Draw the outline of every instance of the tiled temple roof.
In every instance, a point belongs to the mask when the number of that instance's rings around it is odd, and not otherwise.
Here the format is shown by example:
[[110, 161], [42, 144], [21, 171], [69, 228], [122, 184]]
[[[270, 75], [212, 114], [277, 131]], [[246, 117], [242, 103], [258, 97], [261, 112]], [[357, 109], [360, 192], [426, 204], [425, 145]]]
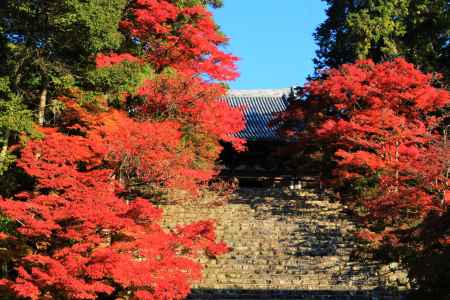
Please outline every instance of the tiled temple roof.
[[280, 94], [279, 96], [272, 96], [273, 94], [265, 97], [264, 94], [260, 94], [253, 96], [250, 93], [242, 96], [236, 96], [231, 93], [222, 99], [226, 101], [233, 107], [242, 107], [245, 109], [246, 129], [236, 134], [236, 136], [247, 140], [256, 141], [272, 141], [281, 140], [281, 138], [277, 132], [278, 127], [274, 126], [272, 128], [269, 124], [274, 118], [276, 113], [285, 111], [288, 105], [287, 99]]

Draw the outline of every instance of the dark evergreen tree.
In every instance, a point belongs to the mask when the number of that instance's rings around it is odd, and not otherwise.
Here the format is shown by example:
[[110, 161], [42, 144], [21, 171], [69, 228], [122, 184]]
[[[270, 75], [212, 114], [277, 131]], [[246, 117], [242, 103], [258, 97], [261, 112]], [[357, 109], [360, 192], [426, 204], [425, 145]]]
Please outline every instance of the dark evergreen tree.
[[328, 3], [327, 14], [327, 19], [317, 28], [314, 36], [319, 47], [315, 61], [317, 69], [326, 67], [335, 68], [344, 63], [351, 63], [359, 59], [370, 58], [377, 62], [400, 56], [404, 57], [425, 72], [442, 72], [447, 78], [450, 73], [450, 2], [446, 0], [324, 0]]

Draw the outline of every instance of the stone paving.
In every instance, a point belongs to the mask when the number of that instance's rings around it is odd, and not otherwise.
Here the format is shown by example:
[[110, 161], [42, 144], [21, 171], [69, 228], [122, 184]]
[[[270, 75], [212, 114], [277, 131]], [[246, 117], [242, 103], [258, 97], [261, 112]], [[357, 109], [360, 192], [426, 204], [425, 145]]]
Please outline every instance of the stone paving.
[[332, 202], [325, 197], [320, 197], [312, 190], [293, 191], [281, 188], [241, 188], [230, 203], [223, 206], [213, 207], [202, 207], [198, 205], [165, 205], [166, 227], [211, 218], [216, 220], [218, 238], [227, 242], [234, 250], [216, 260], [206, 259], [201, 260], [206, 264], [203, 281], [196, 285], [191, 299], [347, 299], [398, 299], [396, 290], [407, 290], [408, 282], [405, 272], [397, 270], [397, 264], [383, 265], [373, 261], [362, 262], [352, 258], [352, 252], [357, 246], [358, 241], [354, 237], [356, 226], [344, 212], [341, 204]]

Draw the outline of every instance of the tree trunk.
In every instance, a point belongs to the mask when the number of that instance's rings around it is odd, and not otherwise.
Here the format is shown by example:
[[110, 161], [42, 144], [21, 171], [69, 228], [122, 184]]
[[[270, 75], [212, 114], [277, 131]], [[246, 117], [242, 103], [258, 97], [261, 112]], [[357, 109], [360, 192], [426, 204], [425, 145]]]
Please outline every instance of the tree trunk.
[[[399, 190], [399, 168], [397, 165], [395, 174], [396, 184], [395, 191], [398, 192]], [[395, 147], [396, 147], [395, 152], [395, 160], [398, 165], [399, 157], [399, 148], [400, 144], [397, 140]]]
[[10, 133], [11, 133], [9, 129], [6, 129], [4, 143], [1, 149], [0, 156], [0, 164], [1, 164], [5, 161], [7, 153], [8, 147], [8, 142], [10, 137]]
[[40, 98], [39, 107], [38, 118], [38, 122], [40, 126], [43, 126], [45, 121], [45, 111], [47, 103], [48, 86], [48, 82], [45, 82], [41, 91]]
[[448, 125], [444, 127], [443, 138], [444, 147], [445, 146], [447, 146], [448, 128], [449, 130], [450, 126]]

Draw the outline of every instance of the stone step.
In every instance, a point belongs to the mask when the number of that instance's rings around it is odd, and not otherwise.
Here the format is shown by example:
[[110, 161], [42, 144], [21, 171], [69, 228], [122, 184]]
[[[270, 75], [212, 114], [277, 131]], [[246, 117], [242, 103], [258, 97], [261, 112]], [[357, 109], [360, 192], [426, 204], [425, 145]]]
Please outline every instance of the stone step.
[[395, 295], [379, 290], [354, 291], [338, 290], [263, 290], [236, 290], [232, 289], [228, 290], [217, 291], [211, 290], [193, 290], [188, 300], [224, 300], [237, 299], [254, 300], [258, 299], [267, 300], [282, 300], [286, 299], [311, 300], [395, 300], [403, 298], [402, 294]]
[[350, 264], [346, 265], [339, 262], [333, 265], [327, 264], [319, 264], [315, 265], [304, 263], [299, 265], [289, 264], [283, 265], [266, 263], [268, 264], [241, 264], [236, 260], [232, 266], [230, 261], [226, 261], [215, 265], [209, 264], [206, 266], [205, 270], [216, 270], [218, 271], [223, 270], [224, 272], [228, 270], [238, 270], [244, 272], [248, 272], [269, 273], [275, 271], [291, 272], [296, 274], [321, 273], [326, 274], [324, 273], [336, 274], [341, 273], [343, 274], [352, 272], [353, 274], [374, 272], [373, 271], [377, 269], [377, 266], [359, 266], [355, 267]]
[[[371, 298], [370, 290], [377, 288], [382, 289], [391, 285], [395, 288], [399, 277], [387, 280], [393, 271], [389, 269], [387, 273], [379, 274], [380, 264], [374, 261], [361, 262], [352, 260], [352, 253], [358, 246], [358, 241], [353, 237], [358, 228], [357, 224], [343, 212], [344, 206], [316, 193], [312, 190], [295, 191], [283, 189], [252, 188], [254, 189], [240, 189], [233, 200], [229, 204], [218, 207], [204, 207], [172, 205], [165, 206], [166, 216], [164, 225], [168, 227], [205, 219], [215, 219], [217, 224], [217, 238], [226, 242], [233, 248], [231, 252], [215, 260], [204, 258], [199, 259], [205, 265], [204, 280], [196, 285], [199, 291], [210, 291], [205, 295], [197, 293], [198, 299], [261, 299], [347, 299], [394, 299], [392, 298]], [[366, 296], [362, 294], [351, 294], [360, 290], [369, 290]]]

